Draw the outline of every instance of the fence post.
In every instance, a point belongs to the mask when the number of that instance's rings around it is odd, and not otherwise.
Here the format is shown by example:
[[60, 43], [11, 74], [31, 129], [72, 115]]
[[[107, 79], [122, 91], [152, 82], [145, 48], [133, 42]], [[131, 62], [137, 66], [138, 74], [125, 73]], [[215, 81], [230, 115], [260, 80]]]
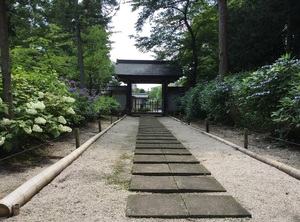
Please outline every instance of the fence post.
[[181, 111], [179, 114], [179, 119], [181, 122], [182, 115]]
[[207, 119], [205, 122], [206, 130], [206, 132], [209, 133], [209, 121]]
[[74, 129], [75, 131], [74, 130], [75, 134], [76, 148], [78, 148], [80, 145], [80, 133], [79, 128], [76, 128]]
[[101, 120], [99, 118], [98, 123], [98, 127], [100, 133], [102, 130], [101, 124]]
[[248, 149], [248, 132], [249, 134], [248, 128], [245, 128], [244, 131], [244, 148]]
[[111, 114], [110, 119], [111, 125], [113, 122], [113, 116]]

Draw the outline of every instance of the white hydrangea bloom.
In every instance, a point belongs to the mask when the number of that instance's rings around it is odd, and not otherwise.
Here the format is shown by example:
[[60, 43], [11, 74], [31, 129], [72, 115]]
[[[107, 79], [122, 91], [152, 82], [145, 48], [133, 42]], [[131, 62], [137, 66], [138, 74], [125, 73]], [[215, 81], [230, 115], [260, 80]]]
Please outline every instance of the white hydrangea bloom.
[[2, 146], [5, 142], [5, 137], [0, 137], [0, 146]]
[[40, 110], [44, 110], [45, 108], [45, 106], [43, 102], [37, 101], [39, 102], [35, 103], [33, 108], [40, 109]]
[[75, 99], [71, 97], [69, 97], [63, 96], [63, 99], [62, 97], [63, 101], [70, 103], [74, 103], [75, 101]]
[[1, 122], [1, 124], [6, 126], [11, 124], [12, 122], [13, 124], [13, 120], [7, 119], [8, 118], [3, 118]]
[[35, 103], [34, 102], [30, 102], [26, 104], [29, 109], [40, 109], [41, 110], [45, 109], [45, 106], [43, 102], [39, 101]]
[[24, 130], [27, 134], [31, 134], [32, 132], [32, 131], [31, 127], [25, 127], [23, 128]]
[[64, 124], [68, 123], [67, 122], [63, 116], [59, 116], [58, 118], [58, 122]]
[[42, 92], [38, 92], [38, 96], [39, 98], [43, 98], [44, 97], [44, 93]]
[[75, 112], [72, 107], [71, 107], [67, 109], [67, 113], [74, 114], [75, 114]]
[[64, 126], [60, 124], [58, 127], [58, 130], [61, 132], [72, 132], [72, 129], [70, 127], [66, 126]]
[[36, 117], [38, 118], [34, 118], [36, 119], [34, 120], [36, 124], [45, 124], [47, 122], [44, 118], [40, 117]]
[[32, 130], [34, 132], [43, 132], [43, 129], [38, 125], [34, 124]]
[[29, 108], [30, 109], [26, 109], [26, 112], [29, 114], [33, 114], [31, 115], [37, 114], [37, 111], [35, 109]]

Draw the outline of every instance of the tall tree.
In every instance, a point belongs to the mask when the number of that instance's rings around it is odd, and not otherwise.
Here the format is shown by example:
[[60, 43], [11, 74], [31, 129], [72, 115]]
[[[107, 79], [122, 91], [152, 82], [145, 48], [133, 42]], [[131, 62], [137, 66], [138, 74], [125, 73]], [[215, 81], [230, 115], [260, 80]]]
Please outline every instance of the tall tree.
[[[148, 19], [152, 25], [151, 36], [147, 37], [136, 36], [137, 47], [143, 50], [148, 51], [152, 50], [159, 52], [167, 48], [168, 53], [160, 53], [160, 59], [168, 58], [176, 56], [182, 47], [188, 47], [192, 54], [192, 60], [190, 63], [191, 72], [188, 78], [189, 86], [194, 86], [196, 83], [198, 71], [199, 59], [197, 47], [196, 33], [192, 26], [192, 22], [195, 15], [201, 11], [200, 6], [201, 0], [186, 0], [182, 1], [174, 0], [159, 0], [155, 1], [133, 0], [132, 2], [133, 10], [141, 9], [138, 20], [136, 24], [136, 30], [141, 31], [143, 26]], [[186, 42], [187, 38], [190, 42]], [[188, 36], [186, 39], [186, 32]]]
[[6, 13], [7, 8], [6, 7], [5, 0], [0, 0], [0, 35], [1, 57], [1, 67], [3, 86], [3, 100], [8, 106], [8, 117], [11, 118], [13, 117], [13, 105], [12, 96], [11, 77], [11, 70], [9, 58], [9, 50], [8, 29], [8, 23]]
[[223, 81], [224, 77], [228, 75], [228, 62], [227, 43], [227, 0], [219, 0], [218, 4], [219, 12], [219, 73]]

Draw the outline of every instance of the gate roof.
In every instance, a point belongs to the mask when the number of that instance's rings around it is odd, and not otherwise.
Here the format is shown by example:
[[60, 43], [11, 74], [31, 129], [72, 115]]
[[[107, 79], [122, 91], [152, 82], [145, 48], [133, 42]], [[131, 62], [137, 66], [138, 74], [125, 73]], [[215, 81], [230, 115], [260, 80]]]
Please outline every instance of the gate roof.
[[179, 79], [183, 75], [181, 67], [177, 64], [171, 61], [146, 60], [119, 60], [118, 58], [115, 68], [115, 73], [119, 79], [121, 81], [126, 83], [130, 82], [135, 83], [162, 83], [167, 81], [168, 83], [173, 82]]

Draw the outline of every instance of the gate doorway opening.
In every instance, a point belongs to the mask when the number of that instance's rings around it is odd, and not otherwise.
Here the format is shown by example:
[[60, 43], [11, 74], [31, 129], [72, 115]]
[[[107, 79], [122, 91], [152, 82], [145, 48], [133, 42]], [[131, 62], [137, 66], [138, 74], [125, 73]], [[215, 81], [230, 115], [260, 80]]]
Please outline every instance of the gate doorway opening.
[[162, 113], [162, 85], [160, 84], [133, 84], [132, 86], [131, 105], [132, 109], [131, 112], [134, 113]]
[[[148, 107], [154, 112], [161, 112], [162, 115], [168, 115], [169, 111], [174, 111], [179, 108], [173, 104], [173, 97], [178, 95], [179, 91], [177, 89], [175, 93], [170, 92], [174, 90], [168, 87], [168, 84], [176, 81], [183, 76], [182, 68], [176, 63], [172, 61], [146, 60], [117, 60], [115, 67], [115, 74], [119, 81], [119, 82], [123, 82], [126, 86], [125, 94], [117, 95], [115, 96], [126, 97], [125, 100], [121, 100], [121, 104], [124, 104], [124, 109], [125, 113], [129, 115], [133, 112], [139, 110], [144, 109]], [[161, 84], [161, 95], [156, 101], [154, 100], [151, 102], [145, 98], [141, 100], [142, 95], [134, 95], [132, 86], [138, 84]], [[119, 91], [123, 91], [122, 89]], [[159, 98], [161, 99], [159, 102]], [[136, 96], [133, 98], [131, 97]]]

